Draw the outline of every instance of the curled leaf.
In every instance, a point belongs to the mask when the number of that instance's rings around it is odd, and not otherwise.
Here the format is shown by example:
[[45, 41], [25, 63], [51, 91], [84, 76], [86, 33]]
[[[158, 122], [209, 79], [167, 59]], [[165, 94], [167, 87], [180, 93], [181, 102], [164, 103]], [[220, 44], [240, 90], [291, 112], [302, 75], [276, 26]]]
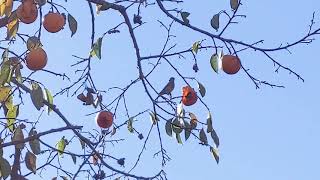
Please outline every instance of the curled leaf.
[[[45, 89], [46, 99], [50, 105], [53, 105], [53, 97], [50, 91], [46, 88]], [[48, 114], [53, 110], [49, 107], [47, 107]]]
[[179, 144], [183, 144], [181, 137], [179, 133], [176, 133], [176, 139]]
[[213, 129], [211, 132], [211, 136], [217, 148], [218, 146], [219, 148], [220, 143], [219, 138], [215, 130]]
[[207, 133], [209, 133], [213, 131], [212, 118], [210, 111], [208, 114], [207, 121]]
[[215, 159], [218, 165], [219, 161], [219, 152], [217, 148], [210, 147], [210, 151], [212, 155]]
[[181, 16], [183, 21], [185, 25], [188, 25], [189, 23], [188, 16], [191, 14], [188, 12], [181, 12]]
[[74, 164], [76, 164], [76, 156], [73, 154], [70, 155], [72, 159]]
[[189, 139], [191, 132], [192, 129], [190, 124], [186, 121], [184, 122], [185, 130], [185, 141], [187, 141]]
[[101, 59], [101, 51], [102, 41], [102, 37], [98, 38], [97, 40], [93, 45], [92, 49], [90, 53], [90, 54], [93, 58], [95, 56], [99, 58], [97, 59]]
[[202, 128], [199, 134], [200, 140], [202, 143], [206, 145], [207, 143], [208, 145], [208, 142], [207, 137], [203, 128]]
[[151, 122], [153, 125], [157, 125], [156, 124], [158, 120], [155, 113], [153, 112], [149, 112]]
[[68, 20], [69, 28], [71, 31], [71, 37], [76, 33], [78, 24], [75, 18], [70, 14], [68, 14]]
[[210, 59], [210, 63], [213, 70], [217, 73], [218, 73], [219, 68], [219, 64], [218, 55], [217, 54], [213, 54]]
[[173, 132], [176, 132], [174, 133], [179, 134], [183, 131], [182, 126], [182, 125], [178, 119], [179, 118], [174, 118], [176, 119], [172, 122], [172, 126]]
[[198, 84], [198, 89], [202, 97], [204, 97], [206, 93], [206, 90], [204, 86], [203, 87], [203, 83], [202, 85], [199, 81]]
[[172, 119], [171, 119], [167, 121], [165, 125], [165, 129], [168, 136], [172, 136], [172, 126], [171, 122], [172, 124]]
[[197, 120], [198, 122], [197, 118], [193, 113], [189, 112], [190, 120], [190, 124], [192, 129], [195, 129], [197, 126]]
[[193, 43], [192, 48], [192, 53], [193, 51], [196, 55], [197, 53], [200, 45], [200, 41], [196, 41], [198, 42]]
[[39, 38], [35, 36], [32, 36], [28, 38], [27, 43], [27, 49], [31, 51], [31, 50], [36, 49], [40, 47], [42, 47], [42, 46], [41, 42]]

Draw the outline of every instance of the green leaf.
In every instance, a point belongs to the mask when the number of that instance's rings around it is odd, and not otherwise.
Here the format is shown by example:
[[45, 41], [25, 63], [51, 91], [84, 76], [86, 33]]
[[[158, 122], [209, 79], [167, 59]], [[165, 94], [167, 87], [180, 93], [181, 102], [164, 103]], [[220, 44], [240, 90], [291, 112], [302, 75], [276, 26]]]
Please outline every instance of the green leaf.
[[211, 66], [213, 70], [217, 73], [218, 73], [219, 67], [218, 55], [216, 54], [215, 54], [211, 56], [210, 61]]
[[27, 169], [29, 169], [31, 171], [35, 174], [37, 169], [36, 164], [37, 157], [32, 153], [29, 151], [27, 151], [25, 157], [25, 162]]
[[[34, 138], [33, 140], [29, 141], [29, 145], [32, 151], [35, 155], [37, 155], [41, 153], [40, 142], [38, 138]], [[32, 128], [29, 133], [28, 136], [31, 137], [35, 136], [37, 135], [37, 131], [33, 128]]]
[[75, 18], [70, 14], [68, 14], [68, 20], [69, 28], [71, 31], [71, 37], [76, 33], [78, 24]]
[[36, 83], [32, 83], [31, 87], [31, 91], [30, 93], [31, 99], [33, 103], [37, 110], [39, 110], [44, 106], [44, 102], [43, 102], [44, 100], [42, 88]]
[[233, 10], [236, 10], [237, 9], [239, 5], [239, 1], [237, 0], [230, 0], [230, 5]]
[[212, 118], [210, 111], [208, 114], [207, 121], [207, 133], [209, 133], [213, 131]]
[[179, 144], [183, 144], [181, 137], [179, 133], [176, 134], [176, 139]]
[[211, 136], [217, 148], [218, 146], [219, 148], [220, 141], [219, 143], [219, 138], [215, 130], [213, 129], [211, 132]]
[[202, 128], [199, 134], [200, 140], [202, 143], [207, 145], [208, 143], [207, 137], [203, 128]]
[[8, 98], [11, 93], [11, 87], [9, 86], [2, 86], [4, 87], [0, 87], [0, 102], [5, 102]]
[[212, 18], [211, 21], [211, 25], [217, 32], [219, 28], [219, 23], [220, 25], [219, 21], [219, 17], [220, 15], [219, 14], [215, 14]]
[[186, 121], [184, 121], [185, 131], [185, 140], [186, 142], [189, 138], [191, 133], [191, 125]]
[[[12, 142], [16, 141], [20, 141], [24, 140], [24, 135], [22, 130], [20, 126], [19, 126], [14, 130], [14, 134], [12, 138]], [[15, 147], [15, 148], [19, 149], [23, 149], [24, 147], [24, 143], [18, 143], [20, 144], [16, 144]]]
[[215, 159], [218, 165], [219, 161], [219, 152], [217, 148], [210, 147], [210, 151], [212, 155]]
[[[45, 91], [46, 99], [50, 105], [53, 105], [53, 97], [50, 91], [46, 88], [45, 87]], [[53, 110], [49, 107], [47, 107], [48, 114]]]
[[0, 170], [2, 178], [5, 179], [10, 175], [11, 171], [11, 167], [8, 161], [2, 157], [0, 157]]
[[98, 57], [100, 60], [101, 58], [101, 51], [102, 41], [102, 37], [100, 37], [100, 39], [99, 37], [95, 43], [94, 43], [91, 51], [90, 54], [93, 58], [95, 56]]
[[64, 139], [64, 135], [58, 142], [56, 146], [57, 146], [58, 152], [59, 155], [62, 156], [66, 146], [66, 140]]
[[165, 128], [167, 135], [171, 137], [172, 135], [172, 126], [171, 122], [172, 124], [172, 119], [171, 119], [167, 121], [165, 125]]
[[203, 87], [203, 83], [202, 85], [201, 83], [197, 81], [198, 85], [198, 89], [202, 97], [204, 97], [206, 93], [206, 90], [204, 86]]
[[130, 133], [134, 133], [133, 124], [133, 117], [130, 117], [127, 123], [127, 128]]
[[11, 81], [8, 81], [10, 74], [11, 69], [10, 68], [10, 62], [8, 56], [8, 50], [7, 48], [4, 52], [2, 57], [3, 59], [1, 67], [0, 76], [0, 85], [5, 85], [3, 84], [7, 83]]
[[192, 53], [193, 51], [196, 55], [198, 52], [198, 50], [200, 45], [200, 41], [196, 41], [198, 42], [193, 43], [192, 48]]
[[189, 25], [188, 15], [189, 17], [190, 13], [188, 12], [181, 12], [181, 16], [183, 21], [185, 25]]
[[12, 133], [14, 130], [14, 125], [16, 117], [17, 117], [18, 111], [19, 106], [17, 105], [13, 106], [9, 106], [8, 109], [6, 116], [7, 120], [7, 126], [10, 130]]

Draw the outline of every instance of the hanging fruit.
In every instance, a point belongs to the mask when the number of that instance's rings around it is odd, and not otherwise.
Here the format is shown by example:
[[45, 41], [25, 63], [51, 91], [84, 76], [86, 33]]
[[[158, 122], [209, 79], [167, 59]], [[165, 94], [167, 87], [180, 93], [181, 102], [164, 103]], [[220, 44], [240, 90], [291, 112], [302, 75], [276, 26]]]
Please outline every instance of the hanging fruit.
[[194, 89], [189, 86], [186, 86], [182, 88], [182, 103], [187, 106], [190, 106], [196, 103], [198, 98], [196, 93]]

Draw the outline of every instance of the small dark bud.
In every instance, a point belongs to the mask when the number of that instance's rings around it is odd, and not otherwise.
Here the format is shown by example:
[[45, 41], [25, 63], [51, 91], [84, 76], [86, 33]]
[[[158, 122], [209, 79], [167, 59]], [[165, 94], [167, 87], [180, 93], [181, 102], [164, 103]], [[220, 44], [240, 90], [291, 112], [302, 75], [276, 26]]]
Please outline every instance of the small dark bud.
[[121, 158], [117, 160], [117, 162], [120, 166], [124, 166], [125, 160], [125, 158]]
[[139, 15], [134, 14], [134, 16], [133, 20], [134, 24], [138, 24], [141, 25], [142, 23], [142, 19], [141, 21], [142, 17]]
[[138, 136], [138, 137], [141, 141], [144, 137], [142, 136], [144, 135], [140, 133]]
[[197, 64], [196, 62], [193, 66], [193, 70], [197, 73], [199, 69], [197, 65]]

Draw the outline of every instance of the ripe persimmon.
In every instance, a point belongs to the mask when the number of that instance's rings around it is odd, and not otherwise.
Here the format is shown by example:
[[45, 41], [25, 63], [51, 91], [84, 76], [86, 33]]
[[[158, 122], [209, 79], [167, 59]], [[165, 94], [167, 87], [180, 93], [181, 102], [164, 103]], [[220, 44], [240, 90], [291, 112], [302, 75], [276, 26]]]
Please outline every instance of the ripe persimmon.
[[186, 86], [182, 88], [182, 103], [187, 106], [190, 106], [196, 103], [198, 98], [196, 93], [193, 88], [190, 87], [190, 86]]
[[240, 69], [241, 68], [241, 64], [240, 60], [237, 56], [229, 55], [224, 55], [222, 59], [222, 68], [225, 73], [230, 74], [236, 74]]
[[47, 62], [47, 55], [45, 51], [41, 48], [40, 47], [35, 49], [34, 49], [29, 52], [26, 57], [26, 65], [29, 69], [34, 71], [43, 69], [46, 66]]
[[109, 111], [102, 111], [97, 114], [95, 119], [97, 124], [100, 128], [105, 128], [103, 129], [111, 127], [113, 123], [113, 114]]
[[61, 14], [57, 12], [56, 13], [52, 12], [50, 12], [44, 16], [43, 25], [44, 27], [48, 32], [55, 33], [59, 31], [64, 28], [65, 22], [65, 17]]
[[17, 16], [22, 23], [28, 24], [32, 23], [36, 20], [38, 16], [38, 12], [36, 4], [33, 1], [29, 0], [24, 0], [21, 5], [17, 8]]

